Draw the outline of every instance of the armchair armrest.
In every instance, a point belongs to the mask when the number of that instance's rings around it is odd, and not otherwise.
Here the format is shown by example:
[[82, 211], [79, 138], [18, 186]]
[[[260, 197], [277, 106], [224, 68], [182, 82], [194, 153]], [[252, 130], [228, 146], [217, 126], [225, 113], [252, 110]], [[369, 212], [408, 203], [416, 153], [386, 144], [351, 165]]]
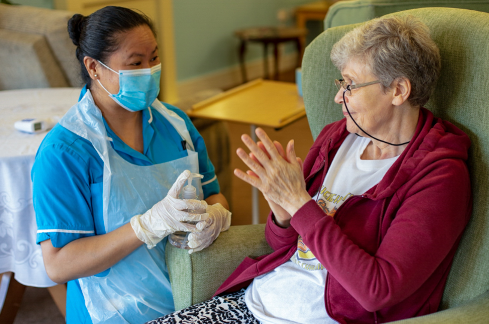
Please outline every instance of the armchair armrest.
[[256, 257], [273, 252], [266, 241], [264, 233], [265, 224], [258, 225], [231, 226], [228, 231], [222, 232], [213, 244], [204, 250], [189, 255], [187, 250], [176, 248], [167, 242], [166, 249], [166, 262], [168, 267], [175, 305], [175, 309], [179, 310], [211, 298], [218, 288], [246, 257]]
[[[258, 225], [231, 226], [228, 231], [222, 232], [216, 241], [210, 246], [202, 251], [194, 253], [189, 255], [187, 250], [179, 249], [167, 243], [166, 248], [166, 261], [168, 268], [174, 297], [175, 309], [179, 310], [211, 298], [218, 288], [246, 257], [256, 257], [273, 252], [266, 241], [264, 234], [265, 224]], [[400, 321], [390, 322], [397, 324], [459, 324], [465, 323], [486, 324], [489, 317], [489, 291], [464, 304], [432, 314]]]
[[403, 324], [460, 324], [464, 323], [479, 324], [487, 323], [489, 318], [489, 290], [487, 292], [462, 305], [451, 308], [428, 315], [399, 321], [392, 322], [390, 323]]

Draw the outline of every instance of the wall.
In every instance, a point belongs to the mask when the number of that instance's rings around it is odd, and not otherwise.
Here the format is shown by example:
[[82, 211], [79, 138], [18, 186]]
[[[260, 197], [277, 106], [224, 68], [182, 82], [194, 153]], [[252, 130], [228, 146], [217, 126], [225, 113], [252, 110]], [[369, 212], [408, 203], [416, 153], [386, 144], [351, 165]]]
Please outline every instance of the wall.
[[11, 0], [9, 1], [15, 4], [39, 7], [45, 8], [52, 9], [54, 8], [54, 0]]
[[[178, 84], [178, 91], [180, 99], [186, 98], [194, 93], [207, 88], [228, 88], [241, 83], [241, 76], [238, 66], [238, 50], [239, 40], [232, 34], [236, 30], [249, 27], [280, 25], [277, 16], [279, 9], [286, 12], [286, 20], [281, 24], [294, 25], [294, 7], [319, 0], [174, 0], [168, 3], [173, 4], [173, 24], [175, 48], [175, 63], [170, 66], [176, 67], [176, 80]], [[252, 43], [248, 48], [247, 55], [247, 62], [248, 75], [251, 79], [262, 76], [263, 66], [262, 62], [263, 52], [262, 47]], [[10, 0], [15, 3], [40, 7], [64, 9], [78, 12], [79, 10], [71, 8], [78, 0]], [[295, 65], [295, 53], [293, 46], [289, 46], [281, 60], [281, 67], [288, 69]], [[307, 26], [310, 32], [308, 36], [309, 41], [322, 30], [322, 22], [310, 21]], [[130, 7], [134, 1], [116, 1], [109, 1], [113, 5], [126, 5]], [[162, 19], [164, 15], [161, 12], [158, 16]], [[88, 1], [91, 3], [99, 3], [96, 1]], [[167, 101], [174, 102], [168, 97]], [[79, 3], [89, 2], [85, 0]], [[153, 12], [148, 15], [158, 13]], [[272, 51], [270, 47], [270, 56]]]
[[[197, 0], [178, 0], [173, 2], [175, 39], [177, 67], [177, 78], [179, 82], [232, 67], [238, 65], [238, 56], [237, 52], [239, 41], [233, 34], [234, 30], [249, 27], [278, 25], [277, 12], [281, 9], [285, 9], [289, 15], [288, 24], [293, 24], [293, 8], [303, 4], [313, 2], [318, 0]], [[247, 61], [255, 60], [262, 57], [263, 53], [261, 46], [253, 45], [248, 48]]]

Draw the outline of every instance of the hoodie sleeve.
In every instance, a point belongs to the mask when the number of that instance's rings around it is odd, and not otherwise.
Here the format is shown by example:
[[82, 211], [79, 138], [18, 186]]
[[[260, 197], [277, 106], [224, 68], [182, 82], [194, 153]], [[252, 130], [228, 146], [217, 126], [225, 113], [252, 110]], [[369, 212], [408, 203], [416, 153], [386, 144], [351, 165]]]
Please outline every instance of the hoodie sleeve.
[[294, 227], [290, 226], [287, 228], [283, 228], [274, 223], [274, 215], [271, 211], [268, 217], [266, 226], [265, 231], [265, 236], [269, 245], [275, 251], [286, 246], [290, 247], [297, 244], [298, 234]]
[[[463, 160], [446, 159], [433, 163], [411, 180], [413, 184], [402, 198], [395, 194], [387, 207], [396, 206], [394, 211], [388, 212], [393, 219], [376, 252], [369, 254], [344, 233], [332, 217], [326, 216], [318, 205], [312, 200], [303, 206], [292, 218], [291, 224], [314, 254], [337, 281], [367, 310], [371, 312], [397, 304], [411, 295], [425, 283], [437, 271], [443, 268], [443, 263], [448, 269], [471, 212], [470, 182], [467, 168]], [[354, 205], [366, 198], [356, 196], [349, 199], [335, 215], [348, 213]]]
[[[283, 228], [274, 223], [274, 212], [270, 212], [268, 217], [265, 231], [265, 235], [268, 243], [275, 251], [286, 246], [292, 247], [293, 245], [297, 245], [298, 233], [292, 224], [287, 228]], [[304, 177], [306, 180], [317, 162], [321, 162], [321, 159], [318, 160], [322, 147], [327, 144], [325, 139], [330, 137], [331, 129], [331, 125], [327, 125], [323, 130], [314, 143], [306, 157], [303, 166]], [[310, 194], [312, 194], [315, 188], [308, 188]], [[321, 186], [317, 182], [316, 187]]]

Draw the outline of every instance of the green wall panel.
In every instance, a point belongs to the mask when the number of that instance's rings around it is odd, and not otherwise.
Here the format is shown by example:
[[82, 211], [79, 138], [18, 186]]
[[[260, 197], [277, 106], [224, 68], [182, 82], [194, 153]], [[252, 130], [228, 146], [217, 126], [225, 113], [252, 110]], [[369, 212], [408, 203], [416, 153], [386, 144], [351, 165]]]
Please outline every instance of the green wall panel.
[[[288, 10], [290, 18], [287, 24], [294, 25], [293, 8], [307, 3], [314, 2], [314, 0], [173, 0], [175, 40], [177, 67], [177, 80], [181, 81], [225, 69], [238, 64], [238, 50], [239, 40], [233, 35], [234, 31], [242, 28], [262, 26], [275, 26], [279, 24], [277, 14], [280, 9]], [[252, 43], [247, 49], [247, 61], [263, 57], [263, 47]]]
[[23, 5], [38, 7], [53, 9], [54, 7], [54, 0], [10, 0], [11, 3]]

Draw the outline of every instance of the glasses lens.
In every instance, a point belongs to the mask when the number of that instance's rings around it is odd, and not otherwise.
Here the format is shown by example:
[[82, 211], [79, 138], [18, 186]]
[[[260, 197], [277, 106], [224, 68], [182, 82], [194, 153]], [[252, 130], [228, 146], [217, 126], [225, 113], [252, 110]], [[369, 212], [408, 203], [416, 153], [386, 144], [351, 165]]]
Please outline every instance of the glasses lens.
[[348, 90], [346, 94], [349, 95], [351, 95], [351, 90], [348, 89], [348, 85], [343, 79], [336, 79], [335, 82], [335, 84], [338, 90]]
[[341, 80], [335, 79], [335, 84], [338, 90], [340, 90], [342, 88], [342, 84], [343, 80], [339, 79]]

